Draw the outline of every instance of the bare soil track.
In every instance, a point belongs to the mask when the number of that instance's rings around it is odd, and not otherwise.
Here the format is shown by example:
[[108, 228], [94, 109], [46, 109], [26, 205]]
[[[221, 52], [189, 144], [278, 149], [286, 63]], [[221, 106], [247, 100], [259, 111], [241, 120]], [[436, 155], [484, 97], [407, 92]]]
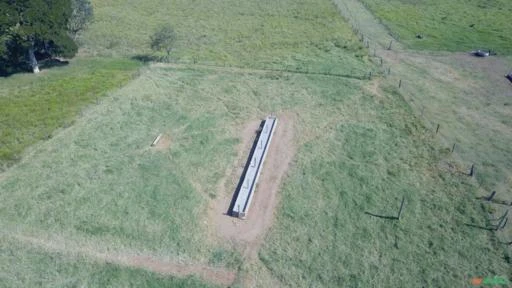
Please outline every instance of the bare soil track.
[[10, 235], [16, 240], [45, 250], [49, 252], [70, 255], [77, 255], [86, 257], [100, 262], [111, 263], [122, 266], [147, 270], [156, 273], [164, 275], [171, 275], [180, 277], [184, 277], [194, 275], [207, 282], [223, 286], [228, 286], [232, 284], [236, 277], [236, 271], [227, 270], [223, 268], [213, 267], [203, 264], [196, 263], [192, 264], [174, 262], [157, 258], [153, 256], [141, 255], [134, 253], [114, 253], [99, 251], [92, 247], [78, 247], [69, 241], [58, 239], [46, 239], [29, 236], [15, 235]]

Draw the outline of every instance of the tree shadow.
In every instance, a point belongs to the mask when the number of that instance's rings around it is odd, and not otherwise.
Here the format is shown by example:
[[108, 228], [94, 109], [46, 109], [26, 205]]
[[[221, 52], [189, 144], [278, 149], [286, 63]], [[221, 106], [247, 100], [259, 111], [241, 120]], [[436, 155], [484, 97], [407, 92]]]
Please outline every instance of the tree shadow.
[[[0, 77], [6, 78], [11, 76], [15, 74], [24, 73], [32, 73], [32, 69], [28, 64], [24, 62], [14, 63], [15, 62], [8, 63], [0, 61]], [[69, 61], [56, 58], [47, 58], [39, 59], [38, 57], [38, 63], [40, 70], [50, 69], [54, 67], [61, 67], [69, 65]]]
[[61, 67], [69, 65], [69, 61], [56, 58], [48, 58], [50, 59], [41, 60], [39, 63], [40, 70], [41, 69], [50, 69], [54, 67]]
[[10, 65], [6, 63], [2, 62], [0, 62], [0, 77], [5, 78], [9, 77], [15, 74], [22, 73], [30, 73], [30, 67], [27, 66], [29, 65], [22, 64], [14, 65]]
[[162, 58], [157, 56], [146, 54], [141, 54], [133, 56], [132, 55], [131, 59], [134, 60], [144, 63], [155, 62], [161, 62]]

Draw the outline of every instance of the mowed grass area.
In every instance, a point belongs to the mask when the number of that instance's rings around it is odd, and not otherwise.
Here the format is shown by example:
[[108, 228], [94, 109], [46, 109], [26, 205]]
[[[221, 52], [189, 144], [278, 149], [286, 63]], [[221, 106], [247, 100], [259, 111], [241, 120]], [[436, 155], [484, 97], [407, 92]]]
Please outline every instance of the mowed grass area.
[[139, 62], [123, 59], [78, 59], [73, 61], [68, 66], [44, 70], [40, 75], [26, 74], [20, 74], [5, 78], [0, 78], [0, 140], [0, 172], [20, 159], [24, 150], [29, 146], [42, 140], [51, 138], [54, 130], [72, 125], [75, 118], [82, 109], [102, 97], [108, 92], [123, 86], [133, 78], [134, 73], [140, 66]]
[[193, 278], [180, 279], [158, 275], [144, 270], [120, 267], [110, 263], [93, 262], [87, 258], [51, 253], [43, 250], [38, 247], [28, 247], [11, 238], [1, 235], [0, 240], [0, 287], [178, 287], [215, 287]]
[[327, 0], [317, 1], [312, 0], [250, 1], [227, 0], [217, 1], [154, 0], [136, 1], [110, 0], [106, 1], [93, 1], [95, 12], [94, 22], [80, 40], [83, 45], [83, 53], [92, 55], [163, 56], [159, 53], [153, 54], [149, 47], [149, 38], [161, 25], [170, 24], [175, 28], [178, 36], [175, 49], [172, 53], [171, 61], [272, 69], [280, 69], [362, 76], [368, 72], [365, 63], [367, 52], [355, 38], [347, 25], [338, 14], [333, 3]]
[[[405, 0], [362, 0], [385, 25], [391, 30], [393, 34], [398, 35], [399, 40], [411, 48], [418, 49], [452, 51], [470, 51], [478, 49], [491, 49], [500, 54], [512, 54], [512, 48], [510, 44], [512, 40], [512, 24], [510, 20], [512, 12], [512, 2], [505, 0], [496, 0], [492, 1], [480, 0], [461, 0], [445, 1], [439, 0], [427, 1]], [[416, 39], [417, 34], [422, 34], [423, 39]]]

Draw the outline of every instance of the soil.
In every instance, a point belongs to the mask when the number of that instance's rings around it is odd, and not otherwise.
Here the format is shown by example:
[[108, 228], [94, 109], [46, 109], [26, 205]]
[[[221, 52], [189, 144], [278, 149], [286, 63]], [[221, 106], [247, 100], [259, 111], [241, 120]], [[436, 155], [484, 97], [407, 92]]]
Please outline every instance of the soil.
[[278, 122], [254, 194], [249, 212], [244, 220], [232, 217], [227, 214], [235, 189], [243, 170], [247, 155], [255, 139], [257, 130], [261, 122], [257, 120], [247, 123], [241, 134], [241, 142], [238, 148], [238, 156], [233, 169], [229, 169], [225, 178], [219, 185], [218, 197], [212, 204], [210, 208], [210, 219], [215, 230], [216, 236], [222, 240], [232, 243], [241, 251], [244, 256], [254, 260], [264, 239], [265, 233], [272, 224], [274, 217], [274, 212], [279, 200], [278, 192], [282, 181], [286, 174], [295, 153], [293, 115], [285, 113], [278, 116]]
[[379, 89], [381, 81], [380, 79], [376, 79], [371, 81], [364, 87], [366, 91], [375, 96], [382, 98], [382, 95], [380, 89]]
[[183, 277], [191, 275], [194, 275], [208, 282], [214, 283], [218, 285], [227, 286], [231, 285], [234, 281], [236, 277], [236, 271], [232, 271], [220, 268], [217, 268], [199, 264], [184, 264], [162, 261], [146, 256], [134, 256], [130, 257], [119, 257], [116, 262], [125, 266], [142, 268], [153, 272], [165, 275], [173, 275]]
[[165, 134], [163, 134], [159, 141], [157, 143], [153, 148], [158, 151], [162, 151], [167, 150], [170, 148], [171, 143], [171, 139], [169, 135]]

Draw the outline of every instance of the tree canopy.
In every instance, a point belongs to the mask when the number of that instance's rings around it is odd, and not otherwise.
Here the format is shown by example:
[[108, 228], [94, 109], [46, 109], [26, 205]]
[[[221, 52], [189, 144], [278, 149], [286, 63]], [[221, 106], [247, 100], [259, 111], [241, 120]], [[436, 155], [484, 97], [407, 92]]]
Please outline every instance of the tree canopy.
[[150, 38], [151, 42], [150, 45], [152, 50], [159, 51], [165, 50], [168, 57], [173, 48], [176, 41], [177, 36], [173, 28], [169, 25], [165, 25], [155, 32]]
[[[2, 0], [0, 4], [0, 70], [15, 69], [30, 64], [36, 73], [38, 69], [37, 58], [45, 58], [53, 56], [73, 57], [79, 49], [72, 38], [71, 32], [75, 33], [84, 27], [84, 23], [92, 12], [87, 10], [90, 5], [86, 7], [85, 18], [79, 11], [79, 2], [89, 3], [89, 0]], [[86, 20], [79, 20], [77, 25], [73, 25], [73, 31], [70, 31], [71, 18], [75, 17], [81, 17]]]
[[93, 17], [93, 8], [91, 2], [88, 0], [71, 0], [72, 14], [69, 20], [68, 25], [68, 29], [72, 36], [76, 39], [77, 34], [84, 29]]

